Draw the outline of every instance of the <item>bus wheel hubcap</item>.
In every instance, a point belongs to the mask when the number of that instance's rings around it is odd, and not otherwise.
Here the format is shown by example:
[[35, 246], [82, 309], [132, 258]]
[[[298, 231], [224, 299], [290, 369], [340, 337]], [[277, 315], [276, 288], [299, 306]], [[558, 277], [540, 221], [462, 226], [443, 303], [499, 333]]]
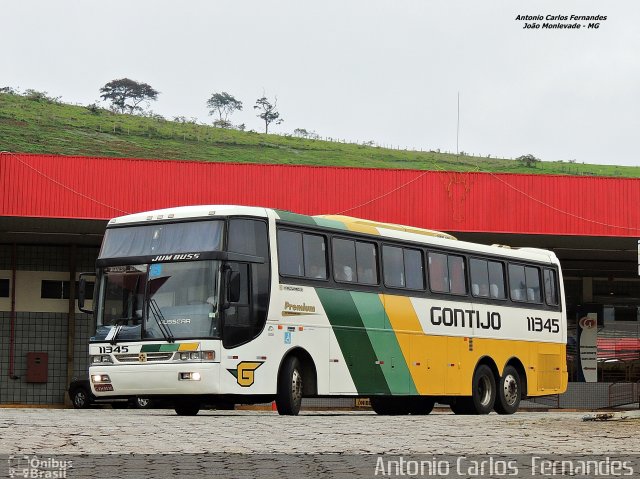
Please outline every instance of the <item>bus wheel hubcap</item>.
[[298, 370], [294, 369], [292, 376], [292, 399], [296, 402], [302, 399], [302, 387], [301, 376]]
[[503, 390], [505, 400], [506, 400], [507, 404], [512, 405], [516, 402], [517, 398], [518, 390], [517, 383], [515, 379], [512, 375], [505, 376]]
[[478, 387], [480, 402], [484, 407], [489, 404], [491, 397], [491, 384], [488, 377], [482, 377], [479, 383]]

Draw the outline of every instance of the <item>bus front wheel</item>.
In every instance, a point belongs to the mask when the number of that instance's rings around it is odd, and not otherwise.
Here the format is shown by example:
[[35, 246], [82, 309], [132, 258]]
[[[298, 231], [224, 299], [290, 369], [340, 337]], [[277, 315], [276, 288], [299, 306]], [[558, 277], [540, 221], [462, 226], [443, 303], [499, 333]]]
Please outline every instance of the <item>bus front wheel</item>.
[[521, 384], [520, 377], [517, 371], [514, 367], [509, 365], [505, 367], [503, 374], [499, 381], [497, 396], [494, 407], [495, 411], [499, 414], [512, 414], [516, 412], [519, 406], [521, 398]]
[[298, 415], [301, 407], [303, 389], [302, 374], [302, 370], [300, 362], [296, 356], [291, 356], [287, 358], [282, 366], [278, 380], [278, 384], [276, 400], [276, 407], [280, 415]]

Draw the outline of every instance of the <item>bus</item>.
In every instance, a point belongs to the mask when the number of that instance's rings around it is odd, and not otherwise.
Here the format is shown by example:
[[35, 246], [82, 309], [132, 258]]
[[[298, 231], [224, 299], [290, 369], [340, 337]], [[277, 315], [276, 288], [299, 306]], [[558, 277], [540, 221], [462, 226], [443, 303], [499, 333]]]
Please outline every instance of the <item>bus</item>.
[[172, 399], [177, 415], [196, 415], [206, 404], [228, 405], [275, 402], [280, 415], [298, 415], [303, 398], [345, 397], [368, 398], [376, 414], [430, 414], [436, 402], [449, 405], [455, 414], [515, 413], [522, 398], [563, 393], [567, 386], [566, 345], [566, 310], [561, 267], [553, 251], [469, 243], [436, 231], [341, 216], [307, 216], [277, 209], [223, 205], [178, 207], [123, 216], [109, 221], [96, 265], [93, 304], [85, 303], [90, 284], [84, 273], [80, 280], [78, 306], [95, 315], [96, 331], [89, 343], [91, 388], [97, 397], [139, 396]]

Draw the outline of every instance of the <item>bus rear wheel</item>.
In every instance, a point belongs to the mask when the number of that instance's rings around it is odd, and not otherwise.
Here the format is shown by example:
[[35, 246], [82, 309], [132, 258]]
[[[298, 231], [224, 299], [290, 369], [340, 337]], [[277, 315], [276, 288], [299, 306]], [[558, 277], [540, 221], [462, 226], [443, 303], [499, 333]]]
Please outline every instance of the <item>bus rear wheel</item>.
[[519, 406], [521, 398], [521, 384], [520, 377], [516, 369], [512, 366], [506, 366], [498, 384], [497, 396], [494, 407], [495, 411], [499, 414], [512, 414], [516, 412]]
[[472, 395], [470, 399], [473, 406], [473, 412], [476, 414], [489, 414], [493, 409], [496, 398], [496, 382], [492, 371], [487, 365], [481, 364], [475, 371], [472, 382]]
[[429, 397], [412, 397], [410, 405], [410, 414], [415, 415], [427, 415], [431, 413], [435, 405], [435, 400]]
[[393, 397], [385, 396], [374, 396], [370, 398], [371, 408], [379, 415], [428, 415], [432, 411], [435, 404], [435, 400], [429, 397], [413, 396], [397, 396]]
[[454, 414], [475, 414], [480, 415], [489, 414], [493, 409], [496, 402], [496, 381], [492, 371], [487, 365], [483, 364], [477, 367], [472, 380], [472, 396], [468, 397], [458, 397], [452, 402], [450, 406]]
[[302, 370], [300, 362], [296, 356], [291, 356], [287, 358], [282, 366], [278, 380], [278, 384], [276, 400], [276, 407], [280, 415], [298, 415], [301, 407], [303, 388], [303, 383]]
[[200, 403], [196, 401], [188, 400], [179, 400], [174, 404], [174, 408], [177, 415], [182, 416], [196, 416], [200, 409]]
[[399, 397], [377, 396], [370, 397], [370, 405], [374, 412], [379, 415], [404, 415], [409, 414], [410, 410], [409, 398]]

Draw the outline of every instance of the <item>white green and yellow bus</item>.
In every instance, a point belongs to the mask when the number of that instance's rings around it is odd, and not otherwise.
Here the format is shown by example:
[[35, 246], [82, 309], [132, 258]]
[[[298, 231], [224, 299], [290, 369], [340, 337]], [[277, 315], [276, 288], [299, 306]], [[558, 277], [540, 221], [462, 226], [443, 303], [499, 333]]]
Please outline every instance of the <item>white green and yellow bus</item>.
[[[488, 246], [460, 241], [445, 233], [342, 216], [306, 216], [268, 208], [217, 205], [172, 208], [123, 216], [109, 221], [98, 260], [92, 309], [97, 329], [89, 344], [91, 386], [96, 396], [138, 396], [171, 398], [179, 415], [196, 415], [203, 405], [276, 402], [280, 414], [297, 415], [304, 397], [365, 397], [377, 414], [428, 414], [436, 402], [449, 405], [456, 414], [515, 413], [522, 397], [556, 394], [566, 391], [566, 318], [561, 267], [554, 252], [537, 249]], [[84, 277], [80, 287], [80, 306], [84, 309]]]

